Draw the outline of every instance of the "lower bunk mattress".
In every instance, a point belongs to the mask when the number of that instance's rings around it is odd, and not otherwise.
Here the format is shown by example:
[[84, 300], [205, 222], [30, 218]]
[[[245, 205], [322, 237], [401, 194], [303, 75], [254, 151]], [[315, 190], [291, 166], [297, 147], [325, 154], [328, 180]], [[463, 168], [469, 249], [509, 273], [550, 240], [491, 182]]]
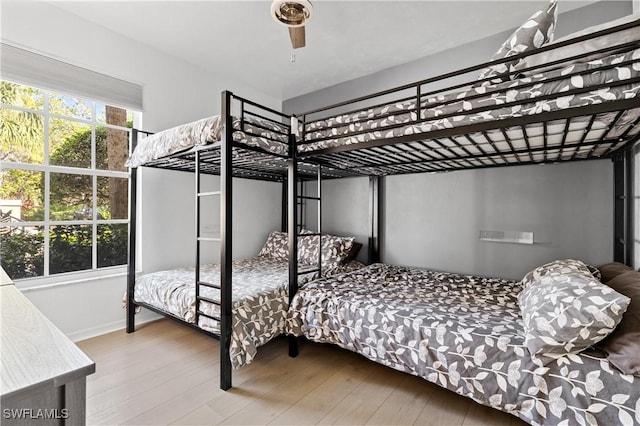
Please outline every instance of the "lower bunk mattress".
[[293, 298], [287, 318], [287, 332], [313, 341], [332, 343], [361, 354], [376, 362], [423, 378], [483, 404], [513, 414], [532, 424], [640, 424], [640, 377], [620, 373], [604, 358], [595, 352], [566, 355], [542, 368], [534, 364], [525, 345], [524, 328], [517, 297], [522, 288], [519, 282], [500, 279], [468, 276], [380, 264], [375, 264], [353, 272], [305, 284]]
[[[263, 255], [251, 258], [233, 261], [232, 276], [232, 333], [230, 345], [230, 358], [234, 368], [238, 368], [251, 362], [257, 353], [257, 348], [283, 332], [288, 304], [288, 262]], [[152, 306], [172, 316], [189, 323], [195, 323], [195, 273], [193, 267], [153, 272], [142, 276], [135, 281], [134, 301]], [[201, 265], [200, 280], [204, 282], [220, 283], [220, 269], [218, 264]], [[198, 326], [204, 330], [219, 334], [219, 322], [204, 316], [199, 316]], [[219, 316], [220, 309], [217, 305], [201, 300], [199, 310], [209, 316]], [[200, 285], [200, 295], [213, 300], [220, 300], [220, 290]], [[358, 262], [351, 262], [343, 266], [324, 273], [328, 275], [353, 270], [364, 266]], [[314, 274], [300, 275], [300, 282], [306, 282], [318, 277]], [[300, 272], [304, 272], [306, 267], [300, 266]]]

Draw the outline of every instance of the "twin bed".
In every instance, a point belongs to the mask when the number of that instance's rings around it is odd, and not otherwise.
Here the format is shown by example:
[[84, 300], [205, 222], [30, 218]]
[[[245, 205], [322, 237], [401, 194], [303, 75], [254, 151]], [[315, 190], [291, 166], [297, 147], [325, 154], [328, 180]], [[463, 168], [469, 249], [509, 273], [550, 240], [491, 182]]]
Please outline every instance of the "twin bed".
[[[585, 331], [563, 346], [567, 352], [535, 353], [533, 341], [558, 342], [544, 333], [551, 329], [526, 305], [542, 296], [522, 296], [543, 287], [530, 282], [548, 279], [539, 271], [521, 282], [459, 275], [379, 264], [375, 250], [370, 250], [369, 266], [337, 260], [341, 267], [328, 270], [328, 253], [342, 253], [340, 246], [325, 246], [301, 267], [299, 255], [308, 248], [298, 233], [299, 210], [295, 207], [300, 199], [322, 198], [299, 196], [299, 182], [367, 175], [374, 181], [386, 175], [605, 158], [614, 159], [616, 193], [629, 194], [630, 151], [640, 136], [640, 21], [635, 17], [551, 44], [518, 50], [485, 64], [290, 117], [224, 91], [221, 115], [143, 138], [128, 161], [133, 177], [140, 166], [189, 171], [221, 175], [221, 264], [202, 267], [197, 259], [195, 269], [153, 273], [134, 279], [135, 263], [130, 264], [128, 291], [128, 331], [134, 331], [133, 311], [137, 305], [163, 312], [221, 339], [221, 388], [231, 387], [231, 369], [252, 361], [258, 347], [280, 333], [336, 344], [390, 367], [417, 375], [479, 402], [513, 414], [532, 424], [640, 424], [640, 373], [623, 373], [591, 345], [575, 351], [576, 341], [594, 337]], [[271, 181], [283, 184], [283, 246], [251, 259], [231, 261], [231, 200], [232, 176]], [[629, 262], [629, 234], [621, 224], [632, 215], [630, 203], [616, 204], [615, 260]], [[547, 39], [555, 20], [555, 3], [521, 27], [542, 31]], [[379, 226], [375, 183], [372, 188], [370, 249], [376, 246]], [[612, 303], [619, 317], [640, 298], [623, 294]], [[595, 332], [598, 341], [613, 330], [608, 323]], [[132, 220], [131, 250], [135, 250], [135, 216]], [[602, 291], [595, 276], [584, 280]], [[465, 76], [479, 72], [482, 78], [467, 81]], [[132, 191], [131, 207], [135, 211], [136, 193]], [[292, 339], [291, 354], [297, 353]]]
[[[640, 365], [635, 374], [625, 374], [612, 365], [601, 352], [593, 349], [578, 353], [568, 353], [545, 365], [535, 364], [525, 341], [526, 333], [518, 297], [523, 291], [522, 282], [471, 276], [380, 264], [374, 264], [356, 271], [311, 282], [302, 286], [291, 303], [287, 323], [287, 332], [318, 342], [331, 343], [358, 353], [378, 363], [420, 377], [488, 406], [510, 413], [532, 424], [558, 424], [603, 425], [640, 423]], [[628, 349], [640, 350], [640, 341]], [[640, 294], [640, 272], [636, 284]]]

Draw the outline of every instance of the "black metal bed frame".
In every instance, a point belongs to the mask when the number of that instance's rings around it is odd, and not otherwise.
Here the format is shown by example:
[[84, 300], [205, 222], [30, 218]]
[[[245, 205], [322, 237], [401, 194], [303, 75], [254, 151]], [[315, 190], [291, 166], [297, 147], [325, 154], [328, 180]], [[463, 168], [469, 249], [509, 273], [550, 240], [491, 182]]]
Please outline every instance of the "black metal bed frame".
[[[298, 290], [297, 243], [301, 227], [298, 218], [303, 210], [297, 202], [313, 198], [320, 202], [320, 180], [357, 176], [369, 176], [369, 233], [368, 262], [380, 261], [380, 239], [383, 177], [387, 175], [448, 171], [607, 158], [614, 160], [614, 260], [629, 264], [632, 257], [633, 216], [631, 166], [631, 148], [640, 138], [640, 132], [634, 133], [640, 124], [640, 117], [627, 124], [626, 131], [615, 137], [607, 137], [626, 111], [640, 107], [640, 96], [529, 115], [488, 120], [455, 127], [308, 150], [299, 150], [302, 146], [325, 141], [330, 137], [313, 139], [307, 135], [308, 124], [334, 116], [406, 101], [415, 101], [414, 119], [410, 123], [391, 124], [378, 130], [385, 131], [430, 120], [422, 117], [422, 112], [435, 104], [425, 102], [429, 96], [450, 93], [483, 81], [461, 81], [468, 74], [493, 65], [582, 42], [597, 37], [634, 28], [640, 30], [640, 20], [503, 59], [486, 63], [294, 115], [288, 115], [226, 92], [222, 92], [222, 113], [224, 128], [222, 140], [198, 149], [193, 149], [145, 164], [149, 167], [196, 172], [196, 211], [199, 216], [199, 173], [219, 174], [221, 178], [221, 255], [220, 259], [221, 325], [220, 341], [221, 361], [220, 387], [225, 390], [231, 387], [231, 366], [228, 352], [231, 329], [232, 177], [282, 182], [282, 230], [288, 229], [289, 247], [289, 300]], [[240, 130], [244, 129], [244, 117], [251, 116], [267, 119], [265, 113], [279, 118], [273, 121], [287, 130], [288, 154], [277, 154], [234, 141], [234, 125], [231, 110], [233, 102], [240, 103]], [[127, 311], [127, 333], [134, 330], [134, 309], [137, 304], [163, 314], [153, 307], [134, 302], [136, 225], [136, 169], [132, 169], [130, 185], [130, 240]], [[640, 47], [640, 41], [609, 46], [544, 64], [542, 68], [565, 65], [597, 53], [627, 52]], [[561, 96], [570, 96], [619, 84], [639, 84], [640, 78], [629, 78], [622, 81], [563, 91]], [[567, 133], [577, 118], [587, 123], [578, 142], [566, 142]], [[313, 179], [314, 175], [319, 179], [317, 197], [305, 197], [298, 183]], [[587, 136], [596, 120], [607, 122], [607, 128], [596, 141], [587, 142]], [[535, 148], [530, 143], [529, 125], [542, 126], [543, 145]], [[559, 146], [551, 143], [550, 123], [565, 123]], [[518, 149], [507, 133], [511, 128], [522, 131], [525, 147]], [[503, 135], [507, 148], [500, 148], [491, 136], [491, 131]], [[196, 271], [199, 271], [199, 218], [196, 223]], [[289, 355], [294, 356], [298, 354], [297, 339], [289, 337]], [[531, 100], [517, 100], [499, 106], [526, 105]], [[490, 111], [490, 107], [478, 107], [464, 113]], [[356, 137], [362, 132], [354, 131], [339, 137]], [[524, 82], [510, 89], [526, 88], [532, 84]], [[487, 142], [480, 144], [473, 138], [482, 135]], [[561, 94], [550, 94], [539, 99], [553, 99]], [[577, 155], [579, 149], [588, 149], [587, 155]], [[517, 72], [535, 72], [536, 68], [528, 68]], [[138, 132], [132, 131], [134, 148]], [[202, 313], [197, 310], [195, 328]], [[494, 93], [489, 85], [489, 91], [479, 97]], [[196, 277], [196, 291], [201, 283]], [[265, 137], [263, 135], [244, 133], [251, 136]]]

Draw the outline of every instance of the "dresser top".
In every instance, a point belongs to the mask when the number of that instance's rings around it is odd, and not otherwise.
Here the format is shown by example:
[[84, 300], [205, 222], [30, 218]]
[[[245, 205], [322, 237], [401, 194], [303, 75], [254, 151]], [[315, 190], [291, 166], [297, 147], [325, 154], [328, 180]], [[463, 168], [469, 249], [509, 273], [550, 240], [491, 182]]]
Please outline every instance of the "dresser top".
[[50, 386], [59, 386], [77, 378], [92, 374], [95, 370], [95, 363], [40, 312], [11, 282], [5, 283], [6, 275], [3, 270], [1, 274], [0, 292], [0, 394], [3, 398], [10, 395], [14, 396], [22, 392], [26, 392], [35, 387]]

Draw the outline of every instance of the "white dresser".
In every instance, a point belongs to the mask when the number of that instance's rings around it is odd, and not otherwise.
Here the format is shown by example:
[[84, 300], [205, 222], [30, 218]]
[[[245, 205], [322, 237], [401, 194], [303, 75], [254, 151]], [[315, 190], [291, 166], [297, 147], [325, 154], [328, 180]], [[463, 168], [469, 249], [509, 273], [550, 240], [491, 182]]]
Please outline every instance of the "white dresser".
[[41, 313], [15, 286], [4, 271], [0, 267], [0, 408], [0, 424], [5, 425], [84, 425], [86, 421], [86, 376], [95, 372], [95, 363], [72, 342]]

